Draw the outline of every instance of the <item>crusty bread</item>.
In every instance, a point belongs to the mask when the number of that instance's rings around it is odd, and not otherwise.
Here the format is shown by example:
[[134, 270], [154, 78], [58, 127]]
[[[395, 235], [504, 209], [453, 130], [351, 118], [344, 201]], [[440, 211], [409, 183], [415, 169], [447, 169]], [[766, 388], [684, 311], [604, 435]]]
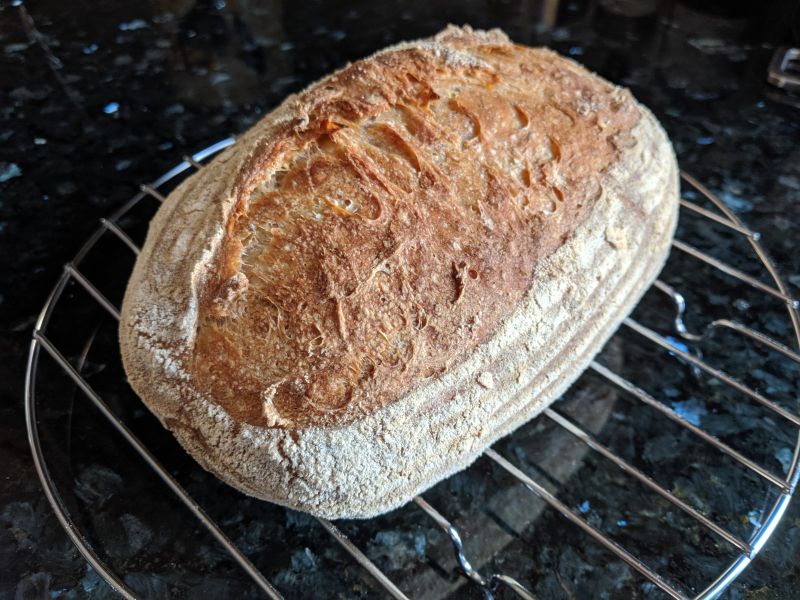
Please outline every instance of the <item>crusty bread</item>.
[[450, 27], [433, 38], [395, 46], [346, 67], [287, 100], [206, 167], [179, 185], [156, 214], [126, 291], [120, 328], [122, 356], [131, 384], [152, 411], [202, 465], [245, 493], [327, 517], [367, 517], [397, 507], [425, 488], [470, 464], [489, 444], [530, 419], [561, 394], [585, 368], [653, 280], [667, 256], [677, 217], [678, 179], [670, 142], [652, 115], [629, 94], [552, 52], [512, 44], [502, 32]]

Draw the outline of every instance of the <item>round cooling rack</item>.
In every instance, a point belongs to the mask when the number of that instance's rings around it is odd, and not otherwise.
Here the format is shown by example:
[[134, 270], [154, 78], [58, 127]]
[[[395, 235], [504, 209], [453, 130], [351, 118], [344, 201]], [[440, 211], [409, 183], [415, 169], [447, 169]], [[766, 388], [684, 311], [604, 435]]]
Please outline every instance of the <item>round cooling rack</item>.
[[27, 367], [25, 401], [28, 434], [36, 469], [59, 522], [90, 565], [123, 597], [243, 597], [546, 598], [559, 593], [587, 598], [604, 586], [612, 597], [717, 598], [749, 564], [773, 534], [796, 488], [800, 450], [797, 386], [800, 376], [800, 323], [797, 306], [753, 232], [704, 186], [685, 173], [680, 225], [667, 266], [633, 313], [565, 397], [521, 429], [495, 444], [469, 469], [446, 480], [391, 514], [369, 521], [326, 521], [246, 497], [215, 480], [188, 458], [127, 387], [117, 349], [116, 326], [122, 294], [150, 218], [175, 184], [235, 141], [230, 137], [194, 154], [141, 190], [100, 225], [64, 270], [35, 324]]

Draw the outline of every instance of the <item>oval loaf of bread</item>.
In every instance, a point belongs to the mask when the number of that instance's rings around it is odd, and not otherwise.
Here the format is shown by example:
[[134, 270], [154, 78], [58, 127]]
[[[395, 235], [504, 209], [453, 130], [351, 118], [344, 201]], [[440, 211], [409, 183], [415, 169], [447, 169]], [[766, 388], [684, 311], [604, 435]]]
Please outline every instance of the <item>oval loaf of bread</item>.
[[655, 278], [667, 256], [677, 217], [679, 175], [670, 143], [655, 118], [628, 93], [551, 51], [515, 45], [502, 32], [450, 27], [433, 38], [394, 46], [347, 66], [288, 99], [218, 157], [175, 189], [155, 216], [125, 294], [120, 328], [121, 350], [130, 383], [150, 409], [204, 467], [247, 494], [329, 518], [371, 516], [397, 507], [434, 483], [469, 465], [493, 442], [533, 417], [561, 394], [584, 369]]

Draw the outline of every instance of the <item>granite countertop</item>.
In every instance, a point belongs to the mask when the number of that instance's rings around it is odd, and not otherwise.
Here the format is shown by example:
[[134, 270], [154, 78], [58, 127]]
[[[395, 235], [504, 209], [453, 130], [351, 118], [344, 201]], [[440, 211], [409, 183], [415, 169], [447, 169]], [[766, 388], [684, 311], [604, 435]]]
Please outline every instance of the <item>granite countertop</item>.
[[[796, 2], [573, 0], [560, 3], [553, 28], [544, 26], [550, 2], [522, 1], [461, 2], [417, 1], [395, 8], [375, 2], [282, 2], [275, 0], [30, 1], [4, 0], [0, 2], [0, 333], [0, 598], [110, 598], [114, 594], [71, 545], [45, 499], [31, 462], [23, 419], [23, 379], [32, 323], [64, 264], [103, 217], [130, 198], [139, 182], [152, 180], [190, 152], [249, 127], [287, 95], [333, 69], [391, 43], [434, 33], [449, 22], [504, 28], [516, 42], [548, 45], [631, 90], [658, 116], [672, 138], [682, 167], [713, 189], [751, 227], [763, 233], [763, 242], [797, 297], [800, 293], [800, 103], [765, 84], [767, 64], [778, 45], [800, 44], [800, 16]], [[80, 400], [42, 415], [57, 426], [49, 442], [72, 449], [53, 459], [88, 532], [99, 537], [129, 585], [146, 597], [259, 597], [211, 541], [192, 535], [197, 526], [151, 490], [159, 483], [127, 468], [137, 459], [119, 453], [111, 431]], [[377, 597], [374, 587], [346, 557], [323, 544], [324, 533], [303, 515], [242, 498], [196, 469], [152, 424], [156, 423], [115, 385], [113, 361], [93, 349], [86, 370], [98, 386], [108, 383], [111, 395], [147, 440], [163, 449], [169, 467], [193, 493], [205, 495], [208, 510], [289, 597]], [[511, 528], [517, 491], [487, 465], [480, 464], [430, 491], [431, 501], [461, 512], [466, 544], [477, 544], [470, 527], [495, 527], [507, 551], [486, 561], [486, 569], [517, 573], [541, 597], [658, 597], [658, 592], [540, 507], [541, 518]], [[641, 552], [682, 581], [713, 572], [710, 555], [682, 548], [698, 535], [688, 524], [677, 537], [661, 534], [659, 523], [676, 524], [653, 508], [650, 519], [635, 521], [636, 494], [624, 480], [538, 424], [497, 447], [543, 473], [555, 488], [565, 481], [564, 499], [600, 528], [612, 527], [635, 546], [642, 537], [653, 542]], [[722, 461], [710, 471], [686, 468], [674, 460], [694, 448], [680, 436], [641, 420], [633, 424], [622, 400], [601, 394], [588, 382], [574, 388], [560, 410], [581, 420], [576, 404], [585, 395], [596, 399], [589, 426], [620, 454], [630, 453], [684, 500], [715, 513], [725, 503], [742, 518], [728, 527], [743, 532], [760, 518], [758, 511], [740, 509], [736, 500], [754, 489]], [[434, 528], [411, 524], [408, 508], [370, 524], [342, 523], [341, 527], [394, 578], [440, 569], [441, 597], [478, 597], [475, 590], [462, 585], [453, 565], [435, 554], [448, 545]], [[652, 391], [673, 399], [672, 408], [762, 456], [778, 472], [789, 464], [794, 437], [713, 388], [705, 395], [677, 398], [682, 384], [665, 373], [651, 371]], [[800, 575], [800, 503], [794, 501], [762, 554], [725, 594], [730, 599], [796, 598]], [[690, 287], [689, 301], [709, 315], [740, 318], [787, 342], [787, 320], [747, 295], [727, 291], [713, 278], [694, 282], [678, 262], [664, 276]], [[750, 351], [712, 341], [703, 351], [729, 354], [727, 369], [796, 412], [800, 373], [749, 367]], [[681, 234], [700, 236], [702, 247], [746, 269], [730, 239], [684, 223]], [[630, 371], [646, 371], [627, 348], [610, 348], [604, 358]], [[96, 331], [99, 347], [115, 352], [106, 323]], [[130, 489], [142, 489], [140, 512], [124, 506]], [[572, 459], [568, 472], [553, 462], [553, 448]], [[592, 497], [594, 484], [604, 486], [606, 497]], [[707, 498], [696, 490], [704, 485], [715, 489]], [[63, 338], [88, 335], [66, 328]], [[640, 309], [643, 319], [653, 307], [646, 302]], [[422, 574], [408, 586], [424, 586]]]

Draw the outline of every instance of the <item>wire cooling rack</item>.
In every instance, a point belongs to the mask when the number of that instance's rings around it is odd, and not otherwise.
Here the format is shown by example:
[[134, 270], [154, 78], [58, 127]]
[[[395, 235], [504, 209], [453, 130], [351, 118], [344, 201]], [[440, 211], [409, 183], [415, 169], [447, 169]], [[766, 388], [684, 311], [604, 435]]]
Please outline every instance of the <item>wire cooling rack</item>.
[[[584, 511], [565, 503], [542, 481], [495, 449], [488, 449], [483, 456], [545, 503], [553, 511], [651, 583], [649, 589], [677, 599], [718, 597], [764, 547], [787, 508], [799, 478], [800, 438], [800, 416], [716, 366], [692, 346], [722, 329], [798, 365], [800, 355], [782, 342], [734, 320], [723, 318], [712, 321], [697, 333], [690, 331], [683, 319], [688, 305], [680, 291], [665, 281], [657, 280], [650, 292], [670, 302], [672, 335], [662, 334], [632, 318], [625, 319], [620, 330], [662, 350], [680, 368], [707, 377], [739, 394], [741, 401], [759, 405], [777, 421], [791, 427], [794, 448], [781, 476], [771, 467], [749, 457], [698, 425], [697, 420], [656, 399], [651, 393], [596, 359], [588, 370], [623, 396], [665, 417], [700, 440], [707, 452], [724, 454], [772, 490], [761, 518], [754, 521], [749, 535], [736, 534], [710, 514], [635, 465], [554, 406], [547, 409], [537, 420], [549, 420], [700, 526], [732, 551], [733, 559], [721, 565], [716, 578], [693, 590], [669, 577], [625, 547], [584, 516]], [[68, 264], [45, 304], [33, 330], [26, 376], [25, 401], [28, 435], [36, 469], [48, 499], [67, 534], [91, 566], [125, 599], [137, 596], [90, 541], [85, 530], [75, 518], [75, 506], [61, 491], [43, 450], [37, 409], [45, 400], [40, 399], [42, 349], [117, 431], [121, 442], [132, 447], [169, 489], [267, 597], [283, 598], [280, 592], [175, 478], [87, 380], [84, 372], [86, 356], [99, 326], [91, 320], [76, 325], [89, 337], [80, 356], [68, 358], [51, 339], [50, 330], [55, 326], [68, 286], [77, 284], [114, 319], [119, 320], [119, 309], [81, 267], [97, 251], [98, 242], [110, 238], [135, 256], [140, 250], [123, 225], [133, 211], [148, 203], [150, 216], [164, 199], [168, 188], [235, 141], [229, 137], [192, 155], [150, 184], [140, 186], [140, 192], [108, 218], [102, 219], [99, 227]], [[760, 235], [746, 227], [727, 206], [690, 175], [681, 174], [692, 195], [711, 208], [682, 198], [683, 217], [702, 221], [699, 228], [719, 226], [742, 237], [759, 260], [763, 273], [754, 275], [721, 260], [679, 238], [673, 242], [674, 253], [711, 267], [737, 284], [776, 300], [789, 312], [784, 327], [791, 344], [800, 344], [798, 306], [759, 243]], [[528, 599], [536, 597], [520, 581], [517, 573], [488, 572], [490, 568], [473, 567], [458, 527], [421, 495], [412, 500], [450, 540], [460, 574], [486, 598], [509, 594]], [[321, 526], [377, 584], [375, 588], [396, 599], [409, 597], [337, 524], [319, 518]], [[129, 272], [122, 272], [114, 285], [119, 294]], [[136, 495], [147, 491], [128, 490]]]

